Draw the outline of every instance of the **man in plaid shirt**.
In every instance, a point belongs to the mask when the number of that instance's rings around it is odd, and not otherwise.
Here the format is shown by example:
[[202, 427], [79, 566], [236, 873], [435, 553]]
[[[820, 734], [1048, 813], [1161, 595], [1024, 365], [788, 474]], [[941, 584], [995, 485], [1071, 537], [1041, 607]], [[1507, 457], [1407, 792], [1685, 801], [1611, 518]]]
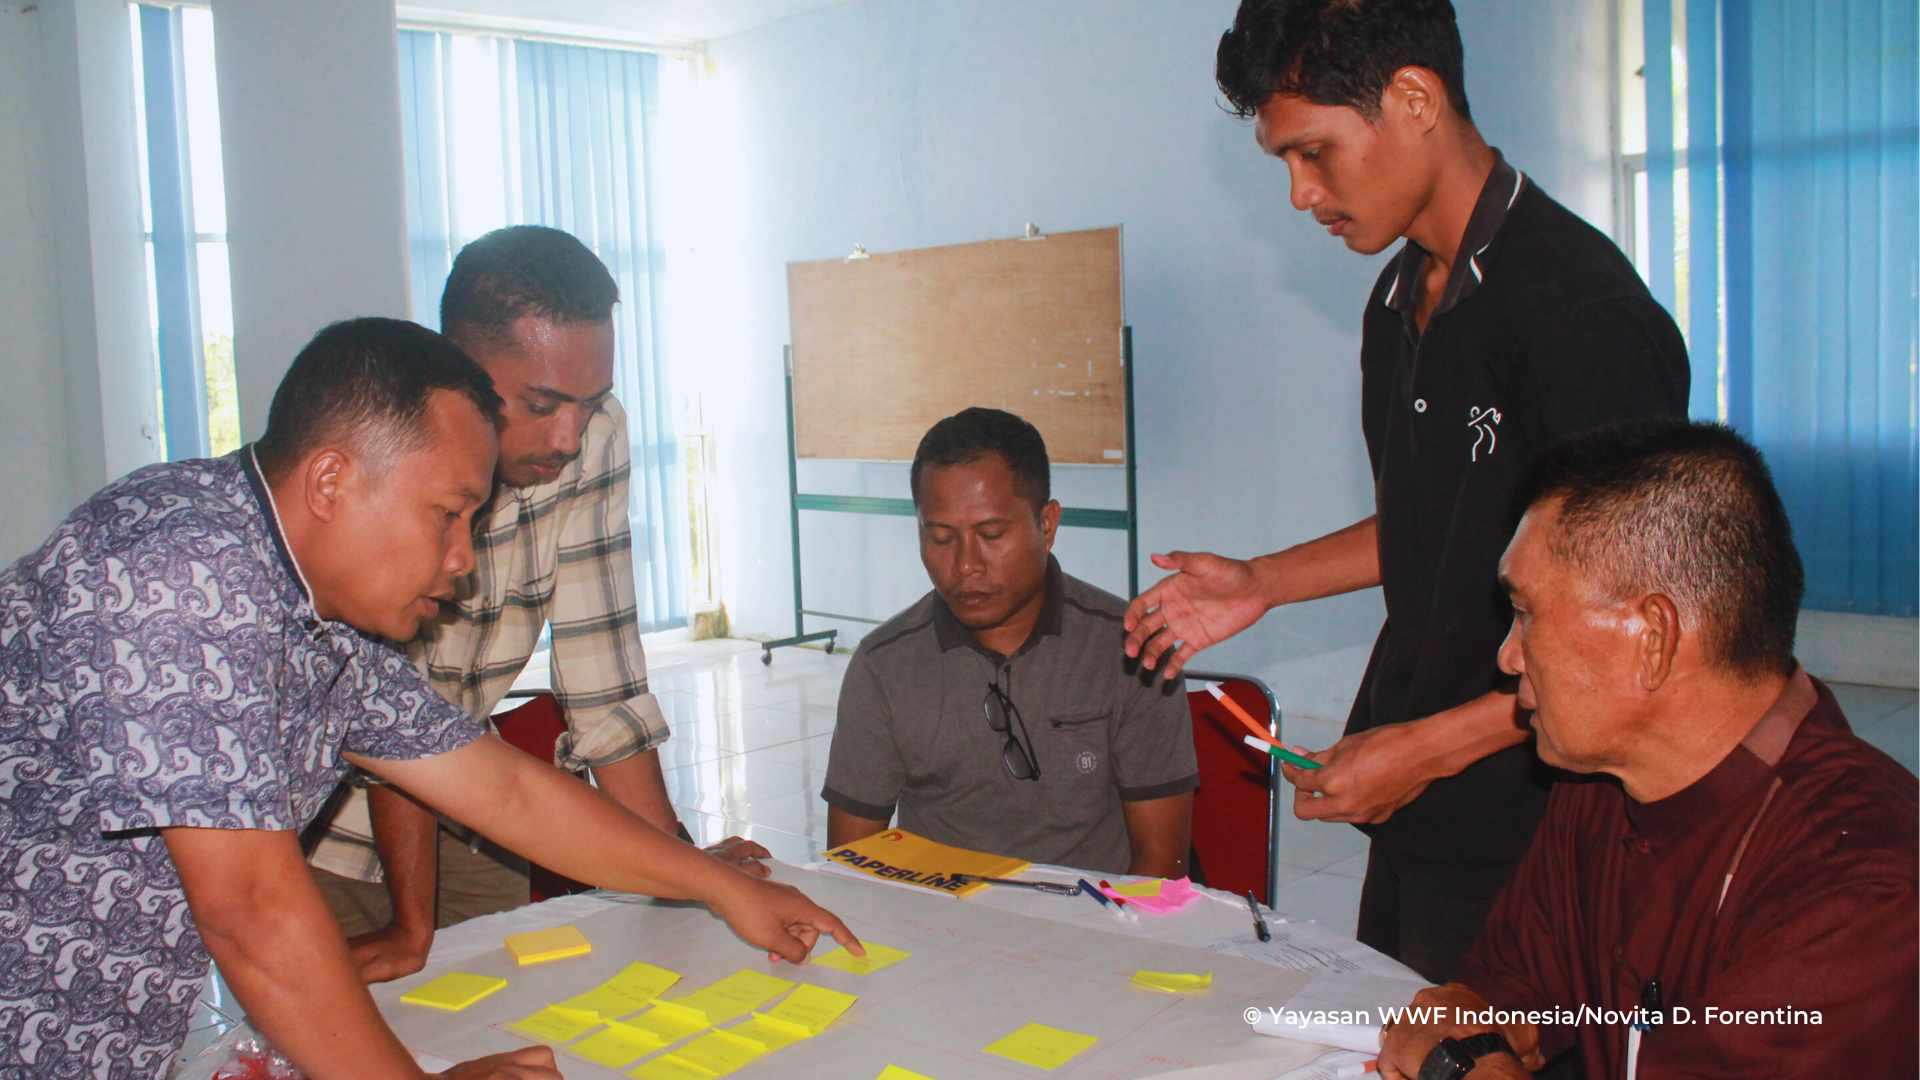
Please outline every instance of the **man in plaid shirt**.
[[[613, 396], [615, 281], [597, 257], [569, 233], [538, 226], [513, 226], [489, 234], [464, 247], [453, 266], [441, 301], [442, 331], [489, 372], [505, 402], [497, 421], [500, 451], [492, 502], [474, 517], [475, 570], [459, 582], [457, 596], [408, 648], [434, 688], [475, 718], [488, 717], [525, 667], [546, 625], [552, 623], [551, 683], [569, 724], [556, 749], [556, 764], [573, 771], [590, 770], [602, 791], [661, 831], [687, 838], [668, 799], [656, 749], [670, 734], [658, 702], [649, 691], [636, 610], [628, 508], [629, 452], [625, 413]], [[397, 978], [421, 969], [437, 927], [528, 903], [526, 864], [434, 816], [395, 788], [353, 785], [311, 856], [315, 878], [341, 922], [363, 976], [370, 982]], [[735, 836], [708, 850], [763, 875], [764, 848]]]

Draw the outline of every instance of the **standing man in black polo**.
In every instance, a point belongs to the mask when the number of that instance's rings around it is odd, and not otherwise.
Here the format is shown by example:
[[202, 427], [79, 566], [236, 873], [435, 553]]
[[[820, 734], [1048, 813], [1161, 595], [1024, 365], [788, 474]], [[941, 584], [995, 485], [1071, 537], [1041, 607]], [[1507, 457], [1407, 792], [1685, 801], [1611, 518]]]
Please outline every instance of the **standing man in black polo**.
[[1548, 778], [1527, 743], [1530, 731], [1495, 657], [1511, 616], [1496, 571], [1510, 532], [1509, 501], [1523, 467], [1559, 438], [1616, 420], [1684, 413], [1690, 378], [1682, 337], [1613, 242], [1551, 199], [1485, 142], [1470, 118], [1455, 14], [1448, 0], [1244, 0], [1218, 51], [1217, 82], [1240, 116], [1253, 118], [1259, 147], [1288, 165], [1294, 203], [1358, 253], [1372, 254], [1407, 239], [1381, 276], [1363, 314], [1361, 419], [1375, 479], [1376, 515], [1308, 543], [1245, 562], [1197, 552], [1154, 556], [1157, 565], [1176, 572], [1139, 596], [1127, 611], [1128, 651], [1175, 676], [1193, 653], [1245, 629], [1276, 606], [1382, 585], [1387, 615], [1341, 742], [1315, 755], [1320, 771], [1286, 770], [1300, 818], [1358, 824], [1374, 837], [1359, 918], [1359, 939], [1442, 982], [1478, 936], [1488, 908], [1526, 849], [1545, 806]]

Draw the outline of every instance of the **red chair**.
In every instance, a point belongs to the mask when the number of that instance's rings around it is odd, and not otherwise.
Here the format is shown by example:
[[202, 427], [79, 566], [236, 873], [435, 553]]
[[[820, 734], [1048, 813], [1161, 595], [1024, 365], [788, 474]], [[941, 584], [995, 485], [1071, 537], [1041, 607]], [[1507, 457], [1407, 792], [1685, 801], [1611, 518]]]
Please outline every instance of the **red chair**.
[[[557, 741], [568, 730], [564, 715], [554, 694], [549, 691], [517, 691], [506, 694], [508, 699], [525, 698], [527, 702], [491, 718], [501, 738], [518, 749], [549, 764], [554, 764]], [[585, 892], [594, 887], [535, 864], [530, 864], [530, 900], [537, 903], [556, 896]]]
[[1281, 714], [1274, 693], [1262, 680], [1248, 676], [1187, 670], [1188, 699], [1201, 785], [1194, 798], [1192, 834], [1196, 880], [1242, 897], [1250, 891], [1271, 907], [1277, 890], [1279, 818], [1282, 808], [1278, 795], [1279, 773], [1272, 757], [1243, 743], [1246, 727], [1205, 689], [1204, 683], [1220, 683], [1222, 691], [1256, 720], [1265, 718], [1273, 738], [1280, 738]]

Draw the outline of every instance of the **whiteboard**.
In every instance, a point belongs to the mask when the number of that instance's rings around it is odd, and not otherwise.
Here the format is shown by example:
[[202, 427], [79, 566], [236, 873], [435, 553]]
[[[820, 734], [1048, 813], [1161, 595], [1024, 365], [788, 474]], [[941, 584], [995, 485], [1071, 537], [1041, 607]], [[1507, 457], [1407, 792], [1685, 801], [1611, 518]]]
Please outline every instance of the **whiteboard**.
[[933, 423], [972, 405], [1005, 409], [1036, 424], [1055, 464], [1124, 464], [1126, 447], [1121, 230], [1117, 227], [1022, 239], [1007, 239], [788, 265], [796, 445], [798, 458], [908, 461]]

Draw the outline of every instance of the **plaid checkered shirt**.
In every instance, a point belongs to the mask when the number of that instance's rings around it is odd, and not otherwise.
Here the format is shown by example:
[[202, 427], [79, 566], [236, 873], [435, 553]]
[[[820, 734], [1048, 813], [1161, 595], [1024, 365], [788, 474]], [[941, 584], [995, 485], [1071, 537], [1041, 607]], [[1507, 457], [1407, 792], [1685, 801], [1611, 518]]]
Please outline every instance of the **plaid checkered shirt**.
[[[569, 724], [556, 749], [556, 764], [571, 770], [605, 766], [662, 744], [670, 735], [658, 701], [649, 691], [636, 610], [628, 497], [630, 464], [625, 410], [609, 397], [584, 430], [581, 453], [553, 482], [526, 489], [500, 488], [474, 525], [475, 570], [458, 582], [456, 599], [407, 648], [435, 690], [476, 718], [488, 717], [524, 669], [546, 625], [551, 622], [551, 684]], [[309, 859], [315, 866], [356, 880], [378, 882], [384, 877], [373, 843], [363, 778], [358, 778]]]

